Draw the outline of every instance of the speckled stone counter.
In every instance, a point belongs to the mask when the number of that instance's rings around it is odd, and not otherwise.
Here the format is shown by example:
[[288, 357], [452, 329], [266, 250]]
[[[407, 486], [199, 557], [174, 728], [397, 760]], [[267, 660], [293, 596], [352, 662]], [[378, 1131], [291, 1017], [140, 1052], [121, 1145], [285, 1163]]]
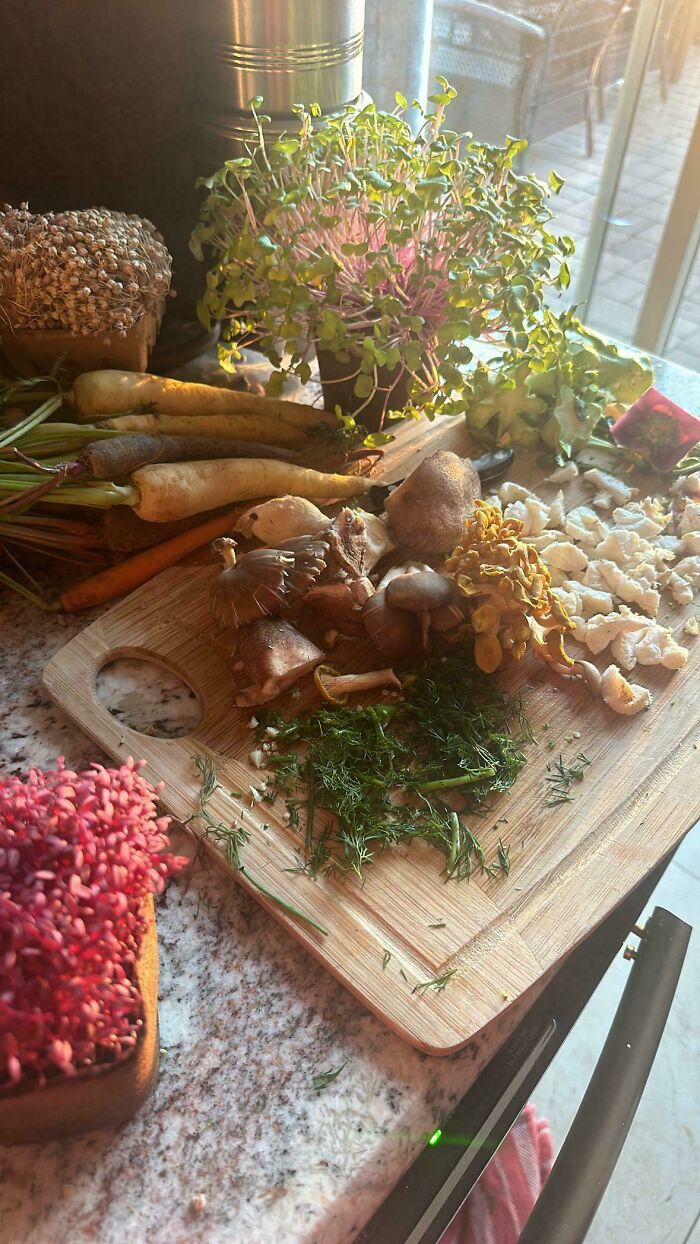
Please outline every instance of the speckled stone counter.
[[[155, 1094], [131, 1123], [68, 1142], [0, 1150], [0, 1237], [5, 1244], [124, 1244], [294, 1244], [338, 1244], [351, 1240], [520, 1017], [509, 1007], [486, 1041], [474, 1042], [448, 1060], [428, 1058], [397, 1039], [280, 929], [273, 919], [224, 875], [197, 866], [172, 883], [158, 903], [161, 1075]], [[32, 765], [47, 766], [63, 753], [72, 767], [105, 757], [50, 703], [40, 684], [43, 665], [85, 622], [45, 614], [0, 590], [0, 769], [18, 772]], [[143, 680], [137, 692], [129, 688], [129, 669], [123, 666], [105, 675], [102, 692], [124, 719], [157, 722], [160, 730], [186, 722], [191, 705], [178, 689]], [[313, 1090], [313, 1076], [346, 1064], [338, 1078], [321, 1091]], [[192, 854], [188, 838], [179, 829], [174, 836], [175, 849]], [[203, 1211], [196, 1213], [191, 1201], [199, 1193], [206, 1199]]]

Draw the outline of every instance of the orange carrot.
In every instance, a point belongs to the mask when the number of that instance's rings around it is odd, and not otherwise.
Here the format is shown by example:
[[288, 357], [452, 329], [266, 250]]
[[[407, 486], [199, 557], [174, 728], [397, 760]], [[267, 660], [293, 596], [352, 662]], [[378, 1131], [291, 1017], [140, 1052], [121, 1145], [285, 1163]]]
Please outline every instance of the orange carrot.
[[105, 603], [136, 588], [189, 553], [230, 531], [240, 515], [240, 509], [235, 509], [147, 549], [138, 554], [67, 589], [61, 596], [62, 608], [68, 612], [75, 612]]

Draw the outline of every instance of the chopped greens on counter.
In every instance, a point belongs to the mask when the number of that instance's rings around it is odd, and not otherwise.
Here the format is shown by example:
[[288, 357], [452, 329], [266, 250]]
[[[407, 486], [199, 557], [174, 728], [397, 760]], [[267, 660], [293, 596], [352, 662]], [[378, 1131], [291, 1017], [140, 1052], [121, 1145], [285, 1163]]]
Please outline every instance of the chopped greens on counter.
[[474, 668], [469, 646], [463, 645], [443, 658], [433, 658], [420, 667], [404, 683], [405, 702], [322, 709], [287, 722], [268, 715], [260, 724], [261, 735], [271, 722], [279, 731], [276, 742], [281, 752], [269, 755], [273, 784], [286, 799], [289, 823], [303, 833], [299, 867], [310, 874], [354, 872], [358, 876], [387, 847], [420, 839], [440, 849], [446, 855], [446, 878], [468, 878], [476, 867], [485, 872], [508, 870], [507, 854], [499, 849], [498, 864], [488, 865], [480, 843], [464, 819], [464, 814], [484, 814], [490, 795], [509, 790], [526, 761], [522, 746], [533, 738], [518, 700], [504, 694], [492, 679]]
[[412, 993], [417, 993], [422, 994], [431, 988], [437, 993], [442, 992], [446, 987], [449, 981], [457, 972], [458, 968], [453, 968], [446, 971], [437, 977], [418, 984], [413, 988]]

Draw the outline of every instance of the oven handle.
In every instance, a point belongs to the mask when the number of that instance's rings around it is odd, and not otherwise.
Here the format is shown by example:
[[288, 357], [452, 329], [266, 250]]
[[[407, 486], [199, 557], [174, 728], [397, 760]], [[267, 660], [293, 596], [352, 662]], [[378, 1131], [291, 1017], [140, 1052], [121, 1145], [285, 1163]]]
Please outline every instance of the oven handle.
[[692, 927], [663, 908], [656, 908], [642, 933], [638, 950], [627, 949], [626, 956], [635, 960], [602, 1052], [578, 1111], [543, 1190], [520, 1237], [519, 1244], [582, 1244], [612, 1175], [642, 1095], [671, 1008], [690, 937]]

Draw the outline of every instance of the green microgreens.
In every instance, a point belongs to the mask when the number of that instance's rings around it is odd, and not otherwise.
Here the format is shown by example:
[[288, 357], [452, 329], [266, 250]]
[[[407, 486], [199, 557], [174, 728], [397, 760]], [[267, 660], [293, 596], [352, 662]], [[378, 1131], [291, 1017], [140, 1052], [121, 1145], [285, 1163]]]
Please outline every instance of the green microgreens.
[[558, 760], [547, 765], [547, 772], [545, 780], [549, 787], [549, 793], [544, 806], [549, 807], [572, 801], [573, 797], [570, 792], [574, 782], [579, 783], [583, 780], [585, 768], [592, 763], [583, 753], [579, 753], [571, 765], [565, 765], [561, 753]]
[[427, 660], [405, 684], [405, 703], [323, 708], [305, 717], [284, 722], [279, 716], [265, 718], [260, 725], [261, 736], [269, 724], [275, 724], [279, 749], [269, 760], [276, 788], [286, 796], [290, 826], [297, 827], [302, 819], [303, 862], [310, 875], [352, 872], [361, 879], [364, 867], [390, 846], [422, 839], [446, 855], [445, 879], [461, 879], [499, 865], [488, 865], [481, 844], [465, 820], [465, 814], [483, 815], [489, 796], [509, 790], [526, 760], [521, 746], [532, 737], [517, 700], [505, 696], [493, 680], [474, 668], [468, 644], [452, 649], [446, 657]]
[[457, 968], [453, 968], [445, 971], [442, 975], [427, 981], [419, 983], [413, 988], [412, 993], [417, 993], [422, 994], [432, 989], [437, 993], [442, 992], [446, 987], [449, 981], [457, 973]]

